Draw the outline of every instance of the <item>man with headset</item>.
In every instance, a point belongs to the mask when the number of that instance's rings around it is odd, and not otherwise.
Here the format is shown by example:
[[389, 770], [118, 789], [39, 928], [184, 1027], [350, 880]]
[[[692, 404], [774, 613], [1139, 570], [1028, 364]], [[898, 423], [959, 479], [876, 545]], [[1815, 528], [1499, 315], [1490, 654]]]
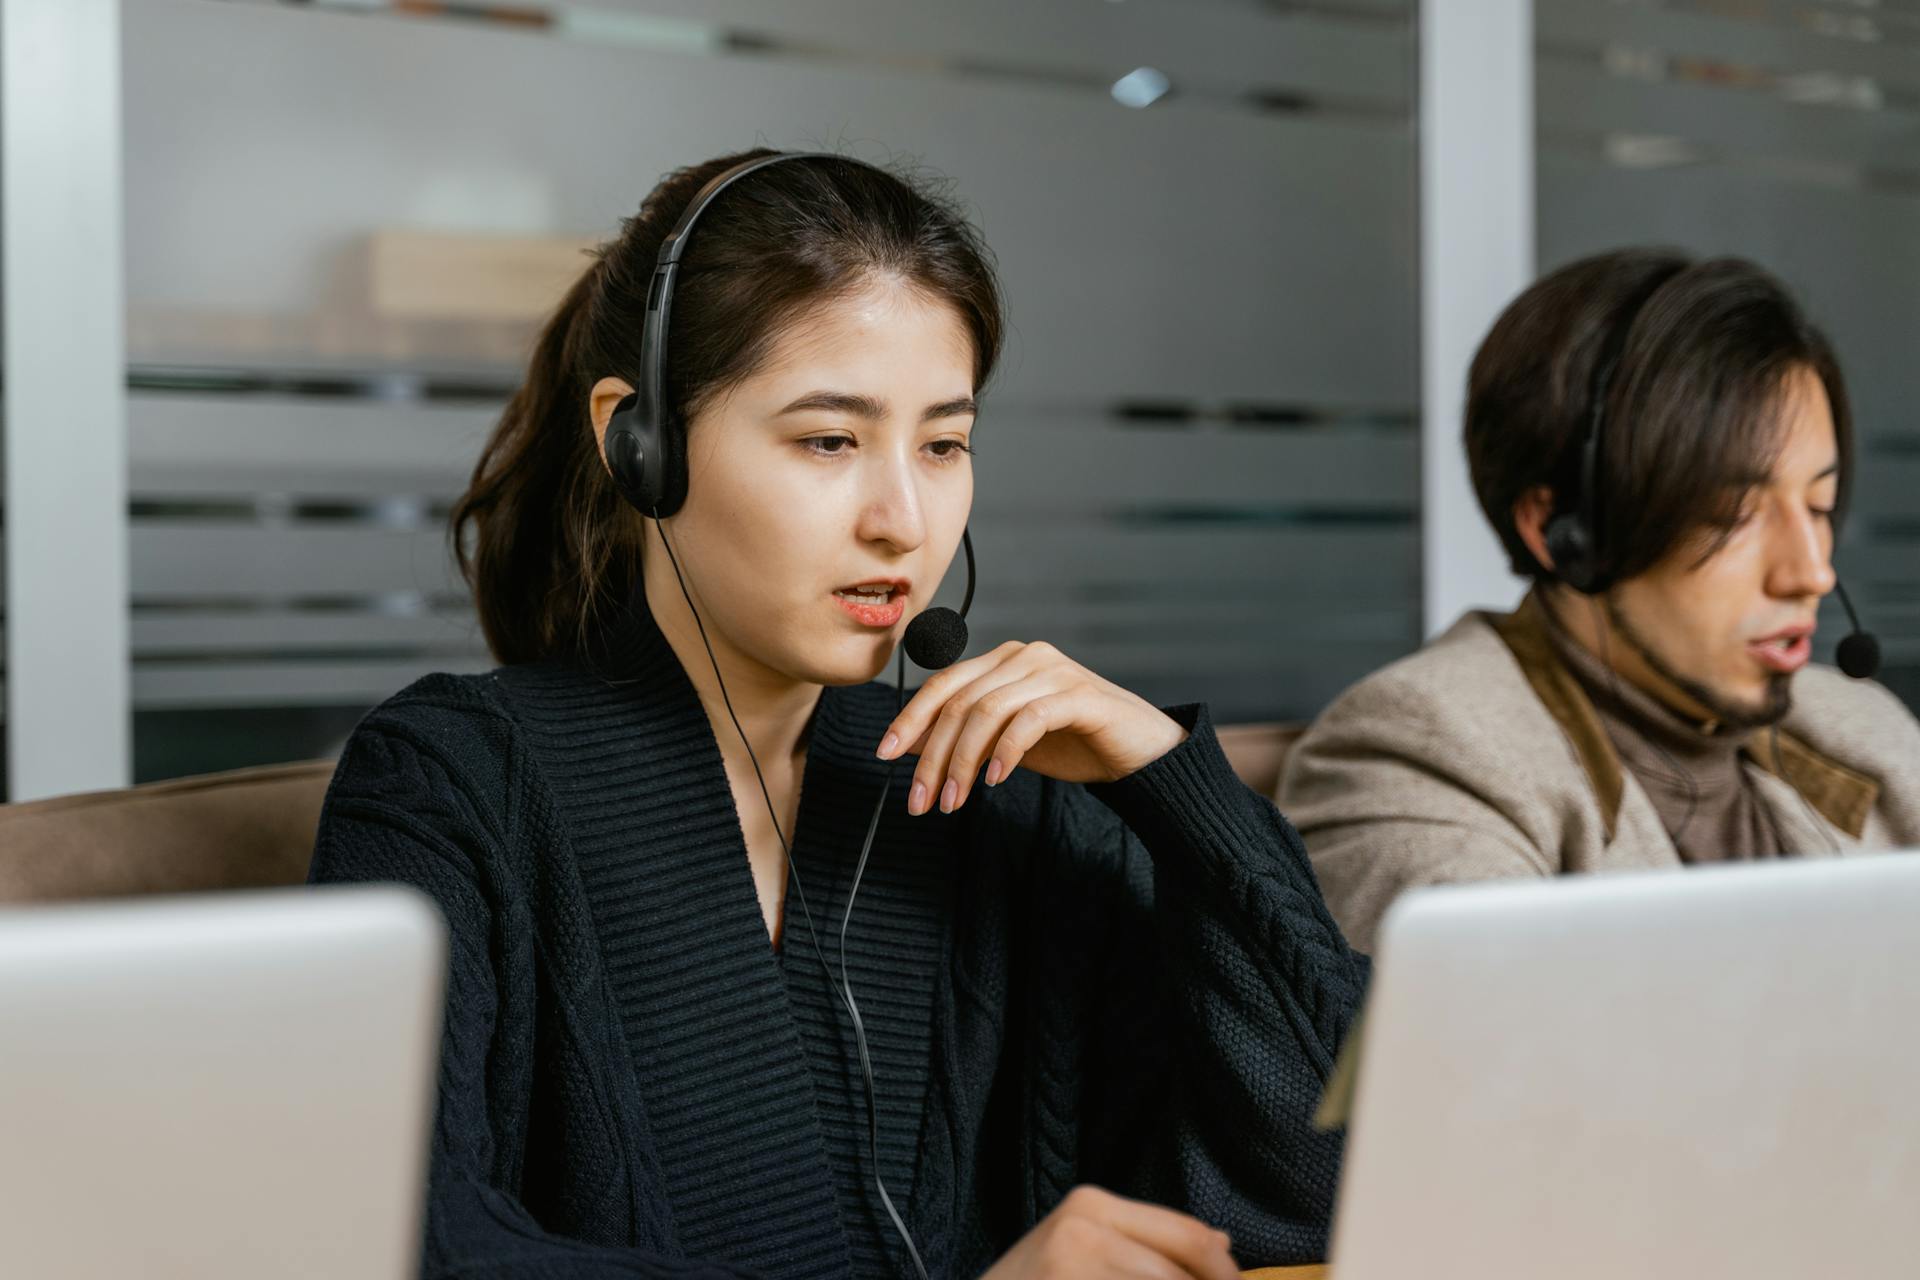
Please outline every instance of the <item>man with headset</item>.
[[1629, 249], [1581, 260], [1546, 276], [1509, 305], [1479, 349], [1470, 374], [1465, 437], [1476, 494], [1514, 564], [1536, 586], [1512, 615], [1468, 614], [1422, 651], [1365, 679], [1330, 706], [1290, 757], [1277, 800], [1302, 832], [1327, 899], [1353, 946], [1370, 951], [1384, 911], [1413, 885], [1790, 856], [1816, 856], [1920, 844], [1920, 723], [1872, 677], [1878, 644], [1856, 625], [1838, 653], [1845, 674], [1808, 663], [1817, 605], [1839, 585], [1829, 558], [1853, 470], [1852, 426], [1842, 376], [1827, 342], [1776, 280], [1750, 263]]

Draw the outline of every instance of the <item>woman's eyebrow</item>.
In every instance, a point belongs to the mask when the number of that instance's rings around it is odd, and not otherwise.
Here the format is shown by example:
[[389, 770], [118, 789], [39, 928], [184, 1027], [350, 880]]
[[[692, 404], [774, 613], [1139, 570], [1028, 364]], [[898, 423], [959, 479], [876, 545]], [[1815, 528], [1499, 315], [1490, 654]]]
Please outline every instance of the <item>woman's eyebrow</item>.
[[884, 402], [863, 394], [822, 390], [810, 392], [798, 398], [779, 411], [776, 417], [803, 411], [820, 411], [841, 413], [873, 421], [883, 420], [887, 415], [887, 407]]
[[[806, 411], [840, 413], [871, 421], [885, 420], [888, 410], [885, 402], [873, 397], [858, 393], [821, 390], [805, 394], [790, 403], [777, 413], [775, 417]], [[977, 404], [972, 396], [961, 396], [934, 404], [922, 414], [922, 422], [958, 416], [971, 416], [977, 414]]]
[[932, 405], [922, 414], [922, 421], [926, 422], [949, 417], [977, 415], [977, 404], [971, 396], [962, 396]]

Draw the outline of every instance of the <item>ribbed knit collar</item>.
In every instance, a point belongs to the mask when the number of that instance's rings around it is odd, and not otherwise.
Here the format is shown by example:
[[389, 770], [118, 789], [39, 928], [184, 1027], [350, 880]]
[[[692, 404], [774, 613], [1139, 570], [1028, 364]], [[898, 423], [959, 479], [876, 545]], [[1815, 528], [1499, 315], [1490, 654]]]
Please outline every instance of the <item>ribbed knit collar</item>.
[[1670, 776], [1677, 766], [1699, 793], [1713, 794], [1742, 785], [1741, 752], [1753, 734], [1749, 728], [1730, 728], [1720, 721], [1703, 722], [1684, 715], [1612, 670], [1561, 625], [1551, 609], [1547, 609], [1548, 632], [1563, 663], [1573, 674], [1607, 724], [1615, 747], [1643, 785], [1683, 793], [1686, 785]]
[[[559, 804], [658, 1147], [677, 1234], [688, 1255], [736, 1262], [782, 1276], [837, 1276], [871, 1271], [892, 1248], [872, 1196], [865, 1137], [865, 1098], [837, 997], [821, 973], [796, 895], [788, 894], [782, 958], [770, 945], [715, 734], [691, 683], [639, 592], [593, 661], [513, 669], [511, 696], [539, 751]], [[872, 753], [894, 710], [890, 688], [825, 689], [812, 722], [793, 847], [821, 947], [837, 969], [839, 921], [861, 839], [888, 770], [899, 769], [848, 936], [847, 961], [867, 1019], [884, 1115], [881, 1167], [897, 1205], [907, 1206], [919, 1136], [902, 1122], [923, 1112], [932, 1006], [952, 888], [952, 820], [905, 817], [905, 768], [879, 762]]]

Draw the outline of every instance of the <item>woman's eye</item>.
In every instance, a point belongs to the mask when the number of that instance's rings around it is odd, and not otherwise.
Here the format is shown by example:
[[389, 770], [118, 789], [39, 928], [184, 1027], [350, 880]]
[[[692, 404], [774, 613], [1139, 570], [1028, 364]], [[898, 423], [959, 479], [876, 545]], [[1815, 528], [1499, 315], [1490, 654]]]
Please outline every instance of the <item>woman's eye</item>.
[[1809, 507], [1811, 514], [1818, 518], [1829, 520], [1833, 519], [1836, 513], [1836, 508]]
[[832, 456], [843, 452], [855, 443], [851, 436], [830, 436], [828, 437], [808, 437], [800, 442], [804, 448], [821, 455]]
[[927, 447], [938, 460], [949, 461], [973, 452], [971, 446], [962, 440], [948, 440], [931, 441]]

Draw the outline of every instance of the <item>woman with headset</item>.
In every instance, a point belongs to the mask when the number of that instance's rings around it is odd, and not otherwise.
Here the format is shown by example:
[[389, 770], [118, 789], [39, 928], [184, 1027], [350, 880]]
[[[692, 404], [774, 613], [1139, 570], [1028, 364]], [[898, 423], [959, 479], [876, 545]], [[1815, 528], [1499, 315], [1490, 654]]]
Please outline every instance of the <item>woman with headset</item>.
[[426, 1225], [426, 1275], [475, 1277], [964, 1275], [1230, 1277], [1242, 1266], [1322, 1257], [1340, 1147], [1309, 1120], [1368, 972], [1327, 914], [1296, 833], [1227, 766], [1203, 706], [1159, 710], [1044, 643], [1009, 644], [937, 672], [911, 697], [876, 683], [963, 544], [971, 499], [976, 400], [1000, 351], [1001, 301], [984, 246], [949, 204], [893, 174], [841, 157], [750, 152], [672, 174], [596, 258], [553, 317], [455, 512], [456, 541], [498, 669], [481, 677], [428, 676], [371, 713], [344, 751], [321, 823], [313, 879], [405, 881], [435, 898], [450, 924], [451, 963]]

